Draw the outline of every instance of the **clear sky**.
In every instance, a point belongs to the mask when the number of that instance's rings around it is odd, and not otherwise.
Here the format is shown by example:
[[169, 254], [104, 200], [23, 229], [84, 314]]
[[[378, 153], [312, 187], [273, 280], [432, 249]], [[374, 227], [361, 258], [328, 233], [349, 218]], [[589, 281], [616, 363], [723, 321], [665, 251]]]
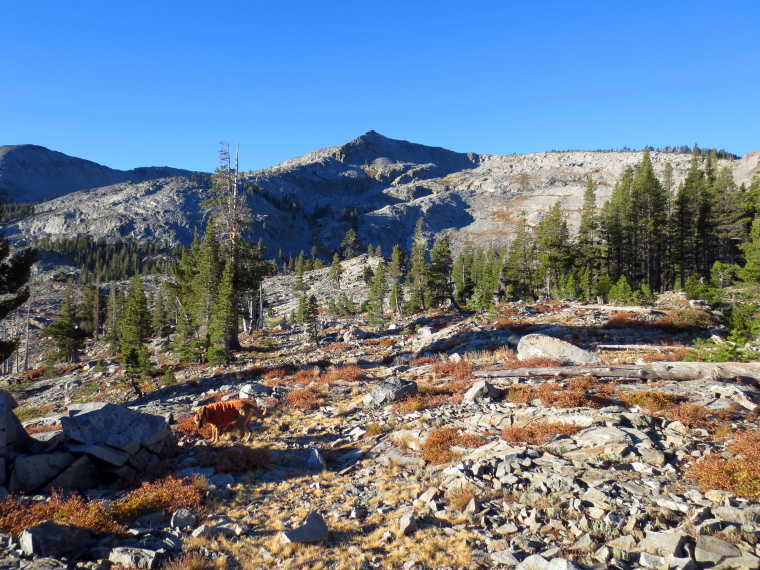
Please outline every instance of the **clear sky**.
[[164, 165], [211, 172], [216, 166], [219, 140], [241, 141], [241, 170], [260, 169], [316, 149], [345, 143], [371, 129], [386, 136], [461, 151], [502, 154], [557, 150], [682, 145], [723, 148], [740, 155], [760, 148], [760, 4], [757, 0], [632, 2], [567, 0], [548, 1], [338, 0], [216, 0], [0, 0], [0, 145], [31, 143], [120, 169]]

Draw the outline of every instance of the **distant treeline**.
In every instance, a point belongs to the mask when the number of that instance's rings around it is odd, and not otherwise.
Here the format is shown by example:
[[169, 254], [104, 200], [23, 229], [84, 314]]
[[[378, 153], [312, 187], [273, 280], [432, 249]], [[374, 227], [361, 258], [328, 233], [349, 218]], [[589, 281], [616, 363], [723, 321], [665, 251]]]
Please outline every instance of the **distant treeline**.
[[167, 246], [147, 240], [143, 241], [126, 241], [118, 236], [113, 243], [109, 243], [103, 238], [94, 239], [89, 235], [69, 238], [55, 239], [44, 237], [35, 241], [35, 246], [42, 250], [72, 255], [75, 266], [81, 270], [79, 281], [83, 283], [91, 281], [101, 282], [128, 279], [135, 275], [166, 273], [173, 258], [172, 253]]
[[[705, 160], [708, 156], [719, 159], [728, 160], [737, 160], [741, 158], [740, 156], [722, 149], [703, 149], [696, 146], [691, 147], [686, 145], [678, 146], [667, 146], [660, 148], [655, 148], [651, 146], [644, 147], [643, 151], [660, 152], [678, 154], [692, 154], [696, 152], [696, 156]], [[640, 152], [625, 146], [620, 149], [599, 149], [589, 152], [616, 152], [625, 151]], [[587, 152], [587, 149], [581, 149], [559, 150], [552, 149], [550, 153], [581, 152]]]

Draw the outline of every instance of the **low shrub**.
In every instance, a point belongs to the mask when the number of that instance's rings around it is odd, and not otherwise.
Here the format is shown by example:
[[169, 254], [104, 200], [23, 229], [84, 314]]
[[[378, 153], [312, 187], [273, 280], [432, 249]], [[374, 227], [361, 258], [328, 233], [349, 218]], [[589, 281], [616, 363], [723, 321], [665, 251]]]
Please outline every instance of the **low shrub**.
[[346, 365], [341, 367], [329, 370], [323, 375], [322, 380], [326, 382], [334, 382], [338, 380], [342, 380], [352, 382], [359, 380], [364, 377], [362, 370], [356, 365]]
[[142, 515], [160, 511], [168, 512], [180, 508], [196, 509], [200, 505], [203, 498], [204, 481], [200, 479], [179, 479], [172, 477], [167, 477], [151, 482], [144, 482], [140, 488], [129, 492], [121, 498], [109, 503], [98, 501], [87, 501], [77, 494], [66, 494], [54, 489], [48, 501], [32, 501], [24, 497], [8, 496], [0, 505], [0, 530], [13, 535], [17, 535], [27, 528], [48, 520], [62, 524], [70, 524], [85, 527], [99, 534], [114, 533], [118, 534], [126, 532], [125, 525]]
[[451, 446], [458, 446], [471, 448], [481, 446], [484, 441], [482, 436], [471, 434], [462, 434], [458, 429], [452, 428], [439, 428], [432, 431], [425, 442], [422, 445], [422, 458], [426, 461], [432, 464], [439, 464], [448, 462], [452, 460]]
[[289, 407], [306, 411], [316, 409], [320, 407], [320, 401], [315, 391], [308, 388], [297, 388], [287, 393], [284, 399], [285, 404]]
[[710, 314], [705, 311], [690, 307], [671, 311], [651, 323], [652, 327], [676, 334], [687, 330], [691, 330], [702, 327], [710, 326], [714, 324], [713, 319]]
[[551, 423], [533, 423], [522, 427], [510, 426], [505, 427], [501, 434], [501, 438], [508, 443], [526, 443], [532, 445], [542, 445], [548, 442], [558, 435], [571, 436], [578, 432], [580, 428], [576, 425], [564, 422], [555, 422]]
[[614, 384], [608, 383], [602, 383], [588, 377], [578, 377], [568, 381], [565, 386], [555, 382], [544, 382], [534, 387], [520, 384], [510, 387], [507, 392], [507, 399], [514, 403], [529, 403], [538, 398], [543, 405], [564, 408], [584, 407], [597, 408], [614, 404], [611, 394], [614, 388]]
[[737, 496], [755, 501], [760, 500], [760, 432], [745, 432], [736, 433], [733, 441], [728, 446], [728, 452], [734, 456], [727, 459], [720, 454], [714, 452], [706, 456], [704, 460], [694, 464], [687, 470], [687, 475], [696, 478], [702, 491], [716, 489], [728, 491]]
[[181, 555], [162, 566], [162, 570], [204, 570], [213, 567], [209, 558], [199, 552], [189, 552]]
[[472, 376], [473, 367], [467, 360], [462, 360], [458, 362], [449, 361], [447, 362], [440, 362], [432, 366], [431, 372], [440, 376], [450, 376], [457, 380], [469, 380]]
[[625, 393], [618, 396], [622, 403], [627, 407], [632, 407], [637, 406], [651, 412], [658, 412], [663, 410], [676, 404], [679, 400], [678, 396], [672, 394], [668, 394], [659, 390], [646, 390], [644, 391], [637, 391]]

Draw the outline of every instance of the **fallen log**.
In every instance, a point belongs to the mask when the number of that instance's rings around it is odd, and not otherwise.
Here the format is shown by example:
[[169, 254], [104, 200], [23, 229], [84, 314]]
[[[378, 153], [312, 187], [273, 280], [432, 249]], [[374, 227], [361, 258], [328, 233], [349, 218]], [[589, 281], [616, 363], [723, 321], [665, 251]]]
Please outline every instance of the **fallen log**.
[[475, 376], [490, 378], [502, 378], [540, 376], [563, 377], [588, 376], [602, 378], [613, 378], [676, 381], [698, 380], [725, 381], [738, 381], [760, 387], [760, 363], [748, 363], [744, 364], [734, 363], [678, 362], [654, 362], [643, 365], [622, 365], [541, 367], [519, 368], [508, 370], [487, 370], [474, 372]]

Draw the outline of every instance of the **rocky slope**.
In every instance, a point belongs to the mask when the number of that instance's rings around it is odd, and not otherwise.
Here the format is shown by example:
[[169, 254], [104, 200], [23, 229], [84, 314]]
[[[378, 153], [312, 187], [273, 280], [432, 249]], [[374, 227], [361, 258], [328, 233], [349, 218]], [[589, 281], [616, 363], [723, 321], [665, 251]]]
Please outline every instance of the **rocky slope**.
[[125, 171], [116, 170], [90, 161], [73, 157], [35, 145], [0, 145], [0, 197], [15, 202], [36, 202], [48, 200], [74, 192], [82, 190], [107, 186], [123, 182], [139, 183], [144, 181], [175, 176], [187, 176], [192, 174], [185, 170], [167, 167], [146, 167]]
[[[208, 568], [246, 569], [279, 567], [312, 569], [393, 568], [637, 569], [642, 568], [760, 568], [760, 504], [695, 480], [690, 467], [707, 461], [736, 459], [733, 434], [757, 428], [760, 367], [754, 365], [720, 380], [695, 374], [680, 381], [636, 378], [563, 379], [526, 371], [523, 367], [601, 359], [607, 369], [621, 364], [643, 371], [637, 362], [665, 360], [656, 370], [669, 371], [695, 338], [719, 333], [721, 328], [682, 298], [670, 294], [650, 309], [560, 303], [504, 305], [488, 316], [435, 311], [372, 329], [360, 318], [324, 319], [317, 347], [304, 326], [260, 332], [242, 340], [245, 347], [231, 366], [177, 365], [159, 343], [152, 347], [158, 367], [174, 369], [174, 384], [157, 377], [141, 384], [145, 395], [136, 400], [117, 359], [108, 356], [103, 343], [91, 343], [85, 362], [61, 368], [59, 377], [11, 385], [28, 429], [49, 444], [46, 454], [92, 456], [97, 465], [120, 458], [114, 448], [53, 447], [78, 413], [110, 402], [170, 420], [179, 442], [175, 458], [152, 463], [151, 472], [167, 471], [178, 477], [201, 474], [210, 480], [204, 508], [151, 513], [136, 520], [125, 535], [86, 536], [78, 555], [54, 556], [62, 529], [35, 528], [35, 539], [0, 534], [0, 567], [33, 570], [76, 567], [102, 570], [117, 562], [127, 567], [158, 568], [166, 560], [194, 550]], [[251, 443], [240, 443], [230, 433], [215, 447], [185, 419], [199, 404], [241, 395], [269, 408]], [[362, 301], [361, 266], [374, 260], [363, 255], [345, 270], [343, 287], [357, 302]], [[279, 314], [290, 310], [293, 276], [268, 287], [280, 297]], [[86, 492], [90, 500], [112, 503], [118, 495], [117, 484]], [[330, 286], [322, 271], [306, 274], [312, 290], [326, 294]], [[701, 315], [702, 327], [678, 327], [674, 316]], [[258, 461], [252, 469], [235, 457]], [[36, 486], [47, 485], [38, 469]], [[33, 483], [15, 476], [16, 485]]]
[[[597, 203], [602, 204], [625, 168], [641, 160], [641, 152], [560, 152], [502, 156], [460, 153], [388, 138], [371, 131], [346, 144], [316, 151], [257, 172], [244, 173], [242, 179], [255, 220], [250, 232], [254, 240], [262, 237], [272, 253], [281, 249], [286, 256], [315, 246], [328, 261], [350, 227], [355, 226], [364, 244], [381, 245], [386, 254], [397, 243], [409, 248], [415, 222], [423, 216], [427, 238], [450, 234], [456, 250], [467, 241], [477, 245], [502, 244], [509, 239], [517, 216], [524, 210], [533, 224], [539, 222], [541, 213], [559, 200], [572, 226], [577, 222], [586, 178], [590, 174], [599, 186]], [[14, 240], [26, 242], [40, 235], [71, 236], [83, 233], [111, 238], [118, 234], [126, 237], [163, 239], [174, 245], [188, 242], [195, 227], [203, 225], [203, 215], [197, 206], [208, 186], [208, 176], [151, 169], [120, 172], [35, 147], [4, 147], [0, 159], [0, 187], [9, 188], [17, 200], [59, 196], [40, 205], [36, 214], [8, 225], [3, 230]], [[720, 161], [719, 167], [729, 165], [738, 184], [749, 182], [760, 167], [760, 150], [735, 161]], [[652, 152], [652, 159], [656, 172], [661, 175], [667, 161], [672, 163], [676, 185], [683, 179], [690, 163], [690, 155]]]

